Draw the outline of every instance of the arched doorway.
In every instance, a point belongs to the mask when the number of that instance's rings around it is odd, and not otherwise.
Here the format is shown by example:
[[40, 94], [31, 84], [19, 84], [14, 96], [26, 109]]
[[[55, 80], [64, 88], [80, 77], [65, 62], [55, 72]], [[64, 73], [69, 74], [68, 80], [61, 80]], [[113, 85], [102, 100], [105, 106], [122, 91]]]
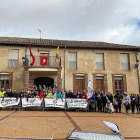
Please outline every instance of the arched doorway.
[[44, 83], [46, 86], [47, 87], [51, 86], [54, 87], [54, 79], [49, 77], [39, 77], [34, 79], [34, 85], [35, 83], [38, 87], [39, 83], [42, 87]]

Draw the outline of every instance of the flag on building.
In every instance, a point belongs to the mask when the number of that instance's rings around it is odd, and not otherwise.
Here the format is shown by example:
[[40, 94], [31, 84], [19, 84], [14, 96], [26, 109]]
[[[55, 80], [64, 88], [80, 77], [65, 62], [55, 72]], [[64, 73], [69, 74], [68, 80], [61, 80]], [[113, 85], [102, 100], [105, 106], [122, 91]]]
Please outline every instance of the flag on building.
[[56, 58], [59, 59], [59, 48], [60, 44], [59, 43], [56, 53]]
[[31, 56], [33, 61], [32, 62], [30, 65], [31, 66], [33, 66], [35, 62], [35, 58], [32, 53], [31, 49], [31, 45], [29, 40], [29, 43], [30, 55]]
[[47, 65], [48, 63], [48, 57], [41, 56], [40, 61], [40, 65]]

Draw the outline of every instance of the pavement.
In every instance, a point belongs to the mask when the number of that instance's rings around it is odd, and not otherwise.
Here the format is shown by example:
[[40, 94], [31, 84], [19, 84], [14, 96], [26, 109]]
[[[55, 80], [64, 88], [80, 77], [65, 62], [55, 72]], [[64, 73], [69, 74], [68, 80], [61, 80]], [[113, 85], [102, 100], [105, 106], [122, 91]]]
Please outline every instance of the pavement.
[[115, 113], [111, 114], [107, 113], [91, 112], [77, 112], [71, 111], [67, 112], [61, 111], [23, 111], [4, 110], [0, 111], [0, 136], [17, 137], [27, 137], [46, 138], [50, 138], [54, 132], [54, 140], [63, 140], [67, 137], [68, 133], [74, 129], [75, 128], [78, 130], [88, 131], [95, 132], [112, 132], [110, 129], [101, 122], [102, 120], [116, 123], [119, 127], [120, 132], [125, 138], [126, 139], [133, 140], [140, 139], [140, 114], [135, 114]]

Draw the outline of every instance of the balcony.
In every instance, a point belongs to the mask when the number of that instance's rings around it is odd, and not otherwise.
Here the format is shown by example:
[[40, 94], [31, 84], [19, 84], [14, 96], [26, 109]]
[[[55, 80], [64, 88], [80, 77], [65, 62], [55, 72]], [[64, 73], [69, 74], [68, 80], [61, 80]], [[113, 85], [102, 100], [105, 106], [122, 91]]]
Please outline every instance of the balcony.
[[[52, 67], [61, 67], [61, 56], [60, 59], [57, 59], [56, 56], [47, 56], [47, 64], [43, 65], [42, 63], [41, 65], [41, 58], [45, 56], [34, 56], [35, 58], [35, 64], [34, 62], [33, 67], [43, 66], [41, 67], [45, 66]], [[26, 55], [26, 66], [30, 66], [30, 65], [32, 62], [33, 61], [31, 56], [30, 55]]]
[[96, 62], [96, 70], [104, 70], [104, 62]]

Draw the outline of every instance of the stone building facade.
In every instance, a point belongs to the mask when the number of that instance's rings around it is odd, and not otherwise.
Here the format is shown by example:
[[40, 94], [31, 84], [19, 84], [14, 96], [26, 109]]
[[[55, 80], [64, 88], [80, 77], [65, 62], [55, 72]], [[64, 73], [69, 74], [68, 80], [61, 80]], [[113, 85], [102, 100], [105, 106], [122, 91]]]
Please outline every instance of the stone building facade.
[[[52, 86], [56, 85], [60, 89], [62, 88], [71, 89], [74, 93], [76, 89], [80, 90], [87, 89], [87, 85], [89, 80], [91, 81], [94, 90], [101, 91], [110, 92], [114, 94], [118, 91], [122, 93], [126, 91], [130, 94], [132, 93], [139, 94], [139, 87], [137, 69], [135, 68], [136, 58], [135, 53], [139, 50], [139, 46], [134, 46], [114, 44], [101, 42], [79, 41], [61, 40], [39, 39], [35, 39], [31, 38], [30, 40], [32, 48], [32, 52], [35, 57], [35, 62], [33, 66], [29, 66], [32, 61], [32, 57], [30, 57], [29, 44], [29, 38], [0, 37], [0, 65], [1, 63], [0, 72], [0, 89], [3, 85], [6, 88], [18, 89], [17, 90], [19, 93], [21, 89], [27, 90], [28, 87], [37, 84], [45, 84], [48, 86]], [[60, 43], [60, 47], [59, 52], [60, 59], [56, 59], [56, 50], [59, 43]], [[43, 57], [47, 58], [47, 65], [41, 65], [41, 60]], [[22, 58], [26, 58], [26, 65], [23, 65]]]

